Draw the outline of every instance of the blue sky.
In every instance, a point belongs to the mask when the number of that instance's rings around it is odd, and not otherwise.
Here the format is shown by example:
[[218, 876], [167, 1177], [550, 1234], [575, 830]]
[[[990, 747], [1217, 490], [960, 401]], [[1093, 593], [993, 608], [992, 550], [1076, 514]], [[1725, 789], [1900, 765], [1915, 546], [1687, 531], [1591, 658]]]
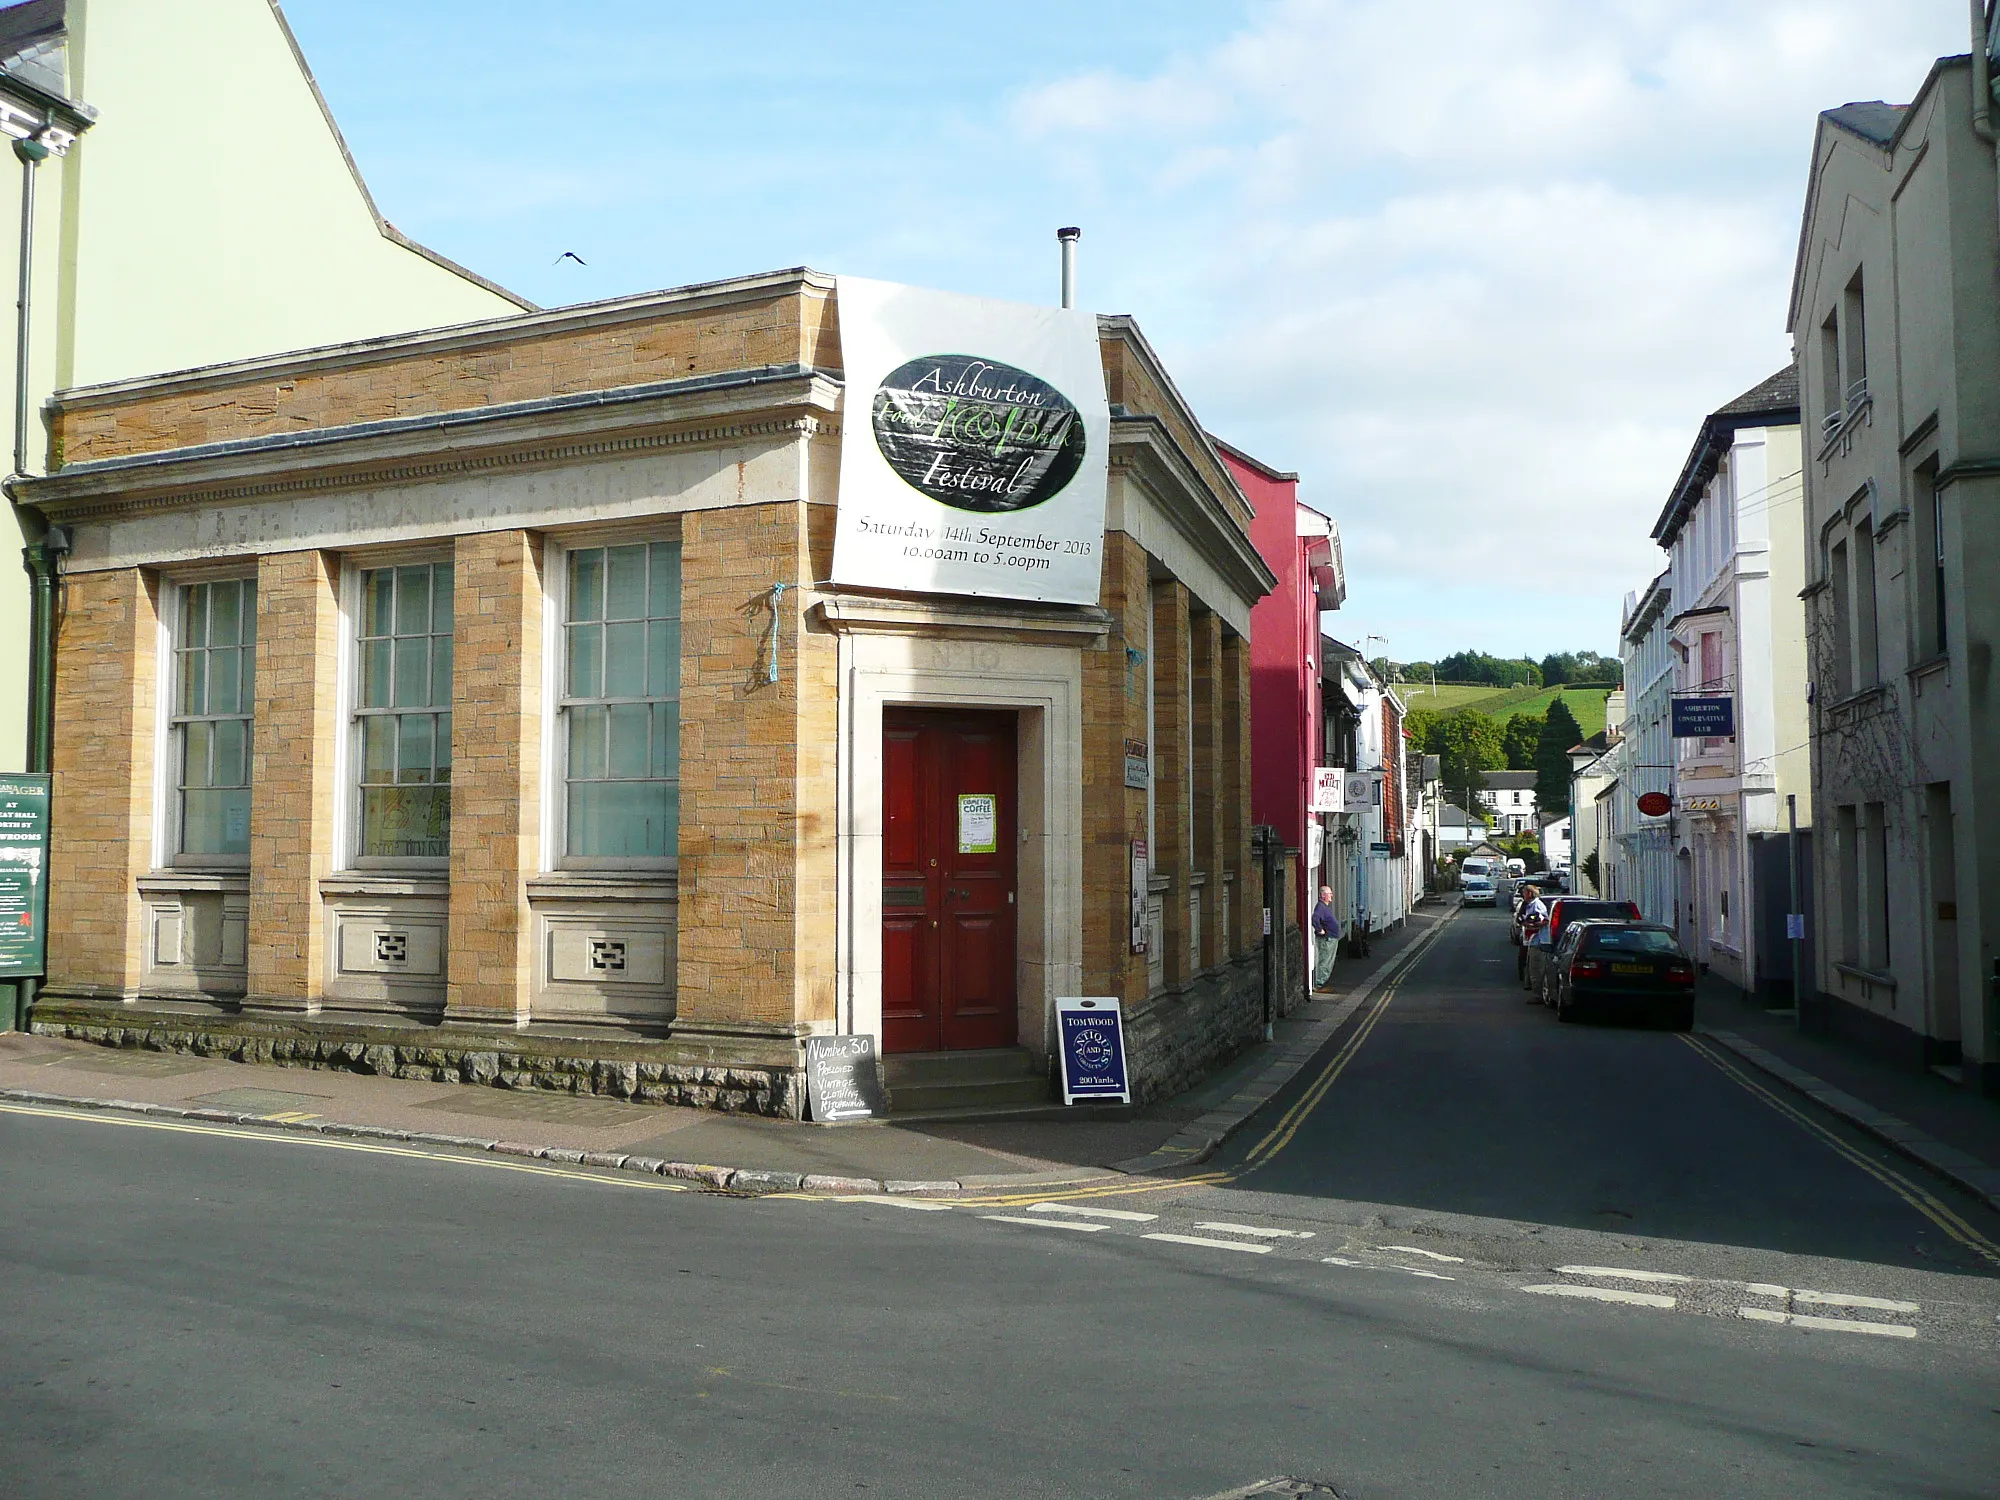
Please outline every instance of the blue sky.
[[1613, 647], [1621, 598], [1661, 564], [1647, 534], [1702, 416], [1786, 363], [1785, 309], [1815, 111], [1855, 98], [1908, 99], [1934, 57], [1966, 49], [1963, 0], [1512, 0], [1456, 12], [1391, 0], [1017, 0], [1006, 7], [609, 0], [582, 8], [495, 0], [285, 0], [285, 10], [385, 214], [413, 236], [547, 306], [796, 264], [1022, 300], [1053, 300], [1056, 225], [1083, 225], [1082, 302], [1137, 316], [1208, 427], [1302, 478], [1302, 494], [1342, 523], [1350, 603], [1328, 623], [1347, 639], [1380, 634], [1402, 660], [1473, 646], [1501, 653]]

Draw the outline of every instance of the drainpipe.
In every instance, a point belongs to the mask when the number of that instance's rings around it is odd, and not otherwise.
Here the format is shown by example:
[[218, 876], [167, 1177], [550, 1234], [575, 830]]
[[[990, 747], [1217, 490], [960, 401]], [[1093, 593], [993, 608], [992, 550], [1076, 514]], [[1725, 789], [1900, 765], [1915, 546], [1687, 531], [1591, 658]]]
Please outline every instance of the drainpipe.
[[1990, 146], [1996, 143], [1996, 134], [1992, 122], [1991, 70], [1988, 49], [1988, 31], [1985, 0], [1969, 0], [1971, 36], [1972, 98], [1972, 128], [1979, 139]]

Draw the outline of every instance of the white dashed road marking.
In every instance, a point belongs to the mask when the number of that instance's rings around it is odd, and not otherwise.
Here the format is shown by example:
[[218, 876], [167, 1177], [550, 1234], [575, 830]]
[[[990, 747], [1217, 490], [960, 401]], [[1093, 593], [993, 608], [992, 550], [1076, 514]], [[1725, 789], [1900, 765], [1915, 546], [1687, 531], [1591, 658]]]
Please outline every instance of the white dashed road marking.
[[1693, 1279], [1684, 1275], [1636, 1269], [1581, 1265], [1567, 1265], [1555, 1268], [1559, 1274], [1621, 1279], [1645, 1282], [1689, 1284]]
[[1097, 1208], [1050, 1202], [1032, 1204], [1028, 1211], [1032, 1213], [1061, 1214], [1128, 1222], [1150, 1222], [1159, 1218], [1156, 1214], [1124, 1210]]
[[948, 1203], [901, 1198], [874, 1194], [841, 1196], [834, 1201], [874, 1205], [878, 1204], [926, 1212], [950, 1212], [954, 1206]]
[[989, 1221], [1031, 1226], [1044, 1229], [1052, 1228], [1077, 1232], [1103, 1232], [1111, 1226], [1100, 1223], [1079, 1223], [1058, 1219], [989, 1214], [980, 1216]]
[[1378, 1251], [1418, 1255], [1437, 1262], [1457, 1264], [1463, 1264], [1466, 1258], [1446, 1254], [1414, 1246], [1384, 1245], [1373, 1247]]
[[1265, 1244], [1247, 1243], [1167, 1233], [1147, 1233], [1145, 1239], [1183, 1245], [1256, 1254], [1269, 1254], [1272, 1247]]
[[1898, 1338], [1915, 1339], [1918, 1331], [1910, 1326], [1787, 1313], [1767, 1309], [1746, 1307], [1739, 1309], [1739, 1316], [1747, 1320], [1790, 1325], [1818, 1331], [1852, 1333]]
[[1658, 1294], [1628, 1291], [1620, 1289], [1560, 1284], [1533, 1284], [1522, 1287], [1524, 1291], [1537, 1294], [1559, 1296], [1672, 1310], [1677, 1306], [1677, 1300], [1673, 1297]]
[[1220, 1221], [1195, 1223], [1194, 1228], [1202, 1230], [1235, 1233], [1265, 1238], [1309, 1239], [1315, 1237], [1313, 1232], [1278, 1228], [1267, 1228]]
[[1912, 1314], [1920, 1311], [1920, 1304], [1853, 1294], [1830, 1293], [1808, 1290], [1799, 1290], [1791, 1293], [1795, 1303]]
[[1421, 1268], [1393, 1265], [1377, 1265], [1341, 1257], [1322, 1257], [1322, 1263], [1347, 1268], [1394, 1272], [1425, 1279], [1452, 1281], [1457, 1278]]

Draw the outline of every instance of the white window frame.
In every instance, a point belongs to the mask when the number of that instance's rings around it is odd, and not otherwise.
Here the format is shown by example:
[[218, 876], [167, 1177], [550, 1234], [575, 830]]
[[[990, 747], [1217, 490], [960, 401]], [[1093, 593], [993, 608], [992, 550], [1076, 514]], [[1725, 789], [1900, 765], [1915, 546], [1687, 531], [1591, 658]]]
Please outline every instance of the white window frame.
[[[641, 876], [677, 877], [680, 815], [676, 814], [676, 852], [667, 856], [575, 856], [568, 854], [568, 722], [566, 718], [570, 555], [574, 552], [629, 545], [666, 545], [681, 550], [682, 664], [685, 660], [685, 572], [683, 543], [678, 517], [657, 516], [634, 522], [544, 538], [543, 723], [543, 761], [546, 771], [543, 787], [542, 862], [545, 871], [583, 874], [628, 872]], [[675, 758], [675, 787], [680, 787], [682, 759]], [[685, 718], [681, 719], [681, 737], [684, 746]]]
[[[349, 873], [426, 877], [446, 875], [450, 865], [449, 839], [443, 856], [401, 856], [363, 855], [361, 847], [363, 828], [361, 775], [365, 762], [363, 739], [365, 718], [360, 702], [364, 678], [361, 639], [364, 606], [363, 578], [366, 573], [382, 569], [423, 564], [451, 566], [456, 579], [456, 557], [450, 545], [426, 544], [342, 555], [338, 593], [340, 641], [338, 696], [343, 721], [335, 759], [337, 793], [335, 826], [340, 870]], [[453, 674], [458, 674], [457, 612], [454, 606]], [[452, 704], [430, 712], [452, 712]]]
[[[222, 873], [248, 872], [251, 855], [181, 853], [182, 813], [180, 790], [182, 741], [175, 731], [180, 693], [180, 651], [186, 592], [199, 585], [235, 581], [260, 584], [254, 559], [234, 559], [208, 568], [180, 570], [161, 578], [158, 623], [159, 690], [156, 695], [154, 829], [153, 868]], [[243, 718], [249, 720], [249, 789], [254, 803], [255, 788], [254, 761], [258, 728], [253, 641], [252, 690]]]

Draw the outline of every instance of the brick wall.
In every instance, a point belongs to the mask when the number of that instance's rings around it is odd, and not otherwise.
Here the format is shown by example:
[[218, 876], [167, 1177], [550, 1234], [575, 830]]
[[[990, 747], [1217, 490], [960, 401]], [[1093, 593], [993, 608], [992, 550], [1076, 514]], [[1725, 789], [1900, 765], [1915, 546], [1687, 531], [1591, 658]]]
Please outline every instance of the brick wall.
[[366, 358], [302, 358], [288, 367], [151, 395], [59, 402], [51, 427], [51, 463], [58, 465], [189, 446], [496, 405], [772, 365], [840, 366], [837, 320], [824, 288], [756, 288], [733, 304], [637, 309], [627, 322], [526, 333], [516, 320], [501, 320], [481, 341], [467, 346], [463, 334], [444, 334], [456, 347], [438, 349], [421, 342]]
[[335, 865], [335, 748], [340, 725], [337, 680], [340, 640], [336, 560], [331, 554], [304, 551], [268, 555], [259, 559], [250, 835], [251, 887], [246, 1001], [264, 1005], [313, 1009], [324, 991], [326, 960], [319, 882]]
[[[682, 772], [678, 960], [681, 1021], [785, 1026], [834, 1016], [837, 703], [837, 648], [833, 637], [806, 629], [806, 590], [830, 549], [831, 512], [789, 503], [690, 513], [683, 530]], [[776, 681], [770, 679], [772, 590], [779, 583]]]
[[137, 569], [72, 576], [64, 581], [57, 647], [53, 799], [50, 855], [49, 980], [52, 987], [127, 995], [136, 990], [142, 969], [143, 916], [135, 881], [151, 866], [159, 621], [157, 581]]
[[544, 579], [540, 538], [531, 532], [511, 531], [458, 537], [454, 546], [453, 709], [447, 1019], [512, 1021], [529, 1013], [534, 955], [526, 883], [540, 863]]

